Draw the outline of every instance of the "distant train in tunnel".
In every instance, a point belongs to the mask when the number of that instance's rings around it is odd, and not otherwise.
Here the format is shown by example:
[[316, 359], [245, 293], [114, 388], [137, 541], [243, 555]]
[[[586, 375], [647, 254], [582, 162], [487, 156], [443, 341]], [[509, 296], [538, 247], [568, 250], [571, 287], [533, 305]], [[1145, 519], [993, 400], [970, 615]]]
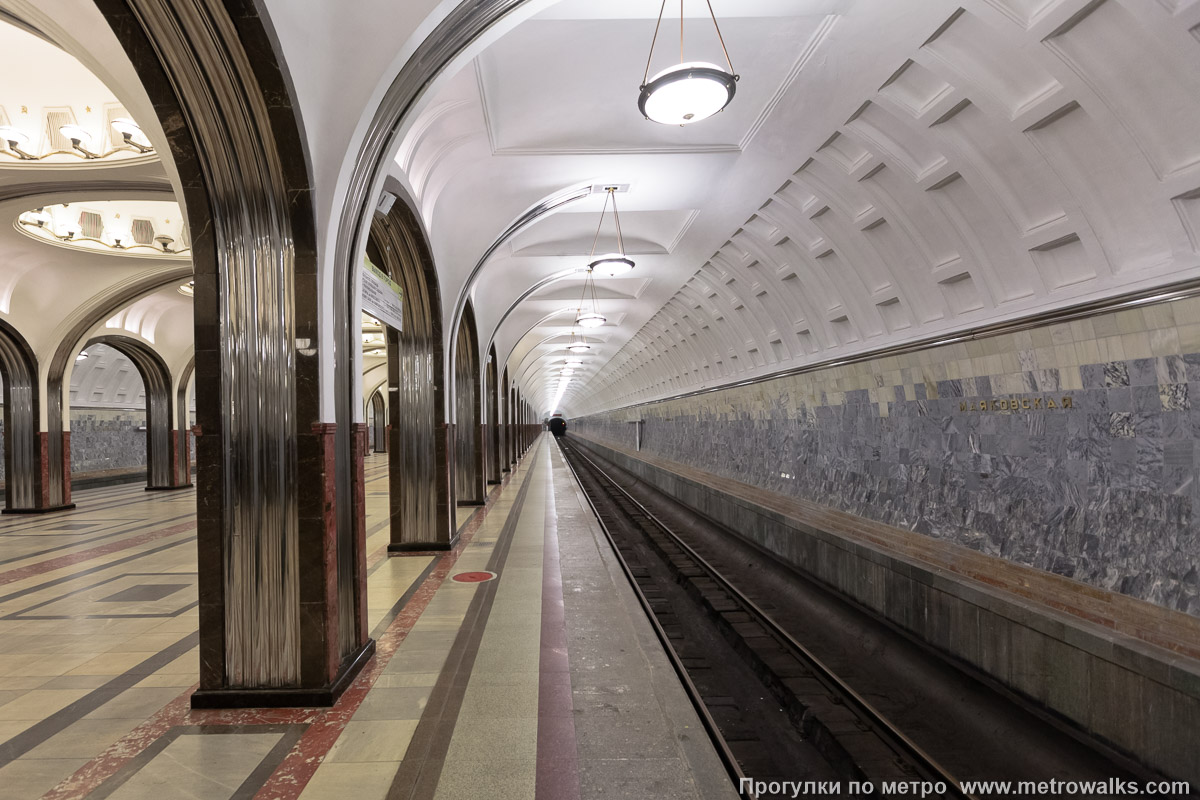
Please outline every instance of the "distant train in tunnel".
[[555, 416], [550, 419], [548, 426], [551, 433], [556, 437], [561, 437], [565, 434], [567, 427], [565, 419], [559, 416]]

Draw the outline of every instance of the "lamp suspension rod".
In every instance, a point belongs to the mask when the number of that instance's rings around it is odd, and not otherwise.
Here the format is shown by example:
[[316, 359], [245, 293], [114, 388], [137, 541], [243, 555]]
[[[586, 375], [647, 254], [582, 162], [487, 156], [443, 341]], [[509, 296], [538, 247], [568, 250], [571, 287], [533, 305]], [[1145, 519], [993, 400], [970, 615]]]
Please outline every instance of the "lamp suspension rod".
[[643, 87], [648, 81], [648, 76], [649, 70], [658, 33], [661, 25], [663, 13], [665, 9], [666, 0], [662, 0], [662, 4], [660, 10], [656, 27], [647, 61], [646, 68], [643, 80]]
[[[595, 255], [596, 249], [598, 244], [598, 240], [601, 230], [605, 211], [606, 211], [609, 199], [612, 195], [612, 190], [608, 189], [606, 194], [606, 198], [595, 236], [591, 250], [590, 257]], [[615, 207], [615, 197], [614, 199], [614, 209]]]
[[614, 209], [614, 217], [616, 228], [618, 247], [619, 252], [623, 257], [625, 254], [625, 249], [623, 243], [623, 239], [615, 197], [616, 188], [610, 188], [609, 191], [611, 196]]
[[684, 0], [680, 0], [680, 63], [684, 64], [684, 4]]
[[729, 56], [728, 51], [726, 46], [714, 13], [711, 6], [711, 0], [706, 0], [717, 34], [731, 74], [736, 75]]
[[593, 277], [593, 270], [589, 266], [587, 280], [591, 290], [592, 308], [592, 313], [598, 313], [596, 292], [595, 291], [595, 285]]

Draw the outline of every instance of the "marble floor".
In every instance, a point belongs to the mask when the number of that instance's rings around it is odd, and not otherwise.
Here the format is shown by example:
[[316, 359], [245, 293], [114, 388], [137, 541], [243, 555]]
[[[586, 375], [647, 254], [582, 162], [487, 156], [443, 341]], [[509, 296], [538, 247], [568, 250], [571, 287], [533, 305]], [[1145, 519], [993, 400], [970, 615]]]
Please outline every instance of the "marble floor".
[[332, 709], [192, 711], [187, 700], [198, 682], [194, 492], [148, 493], [133, 485], [78, 492], [78, 510], [49, 517], [0, 517], [0, 798], [155, 798], [344, 800], [476, 798], [731, 798], [736, 796], [640, 608], [550, 438], [542, 437], [481, 507], [458, 509], [461, 539], [451, 552], [387, 558], [387, 456], [370, 456], [367, 466], [368, 602], [376, 655]]

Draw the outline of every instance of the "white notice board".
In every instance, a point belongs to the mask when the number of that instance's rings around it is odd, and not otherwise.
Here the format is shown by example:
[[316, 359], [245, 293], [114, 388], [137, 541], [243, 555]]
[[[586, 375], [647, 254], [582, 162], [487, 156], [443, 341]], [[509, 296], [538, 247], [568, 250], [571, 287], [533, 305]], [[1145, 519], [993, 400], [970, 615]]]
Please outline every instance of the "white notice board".
[[402, 330], [403, 324], [403, 289], [368, 260], [364, 259], [364, 266], [362, 284], [362, 306], [365, 311], [391, 327]]

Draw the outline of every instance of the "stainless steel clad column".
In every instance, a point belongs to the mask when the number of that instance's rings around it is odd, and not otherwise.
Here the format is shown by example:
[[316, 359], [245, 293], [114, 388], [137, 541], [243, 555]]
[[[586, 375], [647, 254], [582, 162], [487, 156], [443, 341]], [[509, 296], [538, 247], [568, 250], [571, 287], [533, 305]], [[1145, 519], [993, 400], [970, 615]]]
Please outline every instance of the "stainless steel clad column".
[[370, 640], [357, 641], [357, 652], [345, 654], [346, 627], [359, 615], [340, 612], [357, 593], [339, 591], [339, 533], [353, 538], [354, 530], [339, 531], [335, 523], [333, 426], [321, 421], [316, 238], [307, 155], [285, 65], [278, 58], [270, 23], [258, 3], [235, 0], [96, 0], [127, 53], [155, 107], [180, 179], [193, 245], [197, 399], [197, 504], [200, 593], [200, 690], [192, 696], [193, 706], [330, 705], [373, 650]]
[[0, 371], [3, 377], [4, 465], [6, 478], [5, 513], [40, 510], [38, 481], [41, 464], [39, 458], [37, 388], [37, 366], [33, 352], [20, 334], [6, 323], [0, 321]]

